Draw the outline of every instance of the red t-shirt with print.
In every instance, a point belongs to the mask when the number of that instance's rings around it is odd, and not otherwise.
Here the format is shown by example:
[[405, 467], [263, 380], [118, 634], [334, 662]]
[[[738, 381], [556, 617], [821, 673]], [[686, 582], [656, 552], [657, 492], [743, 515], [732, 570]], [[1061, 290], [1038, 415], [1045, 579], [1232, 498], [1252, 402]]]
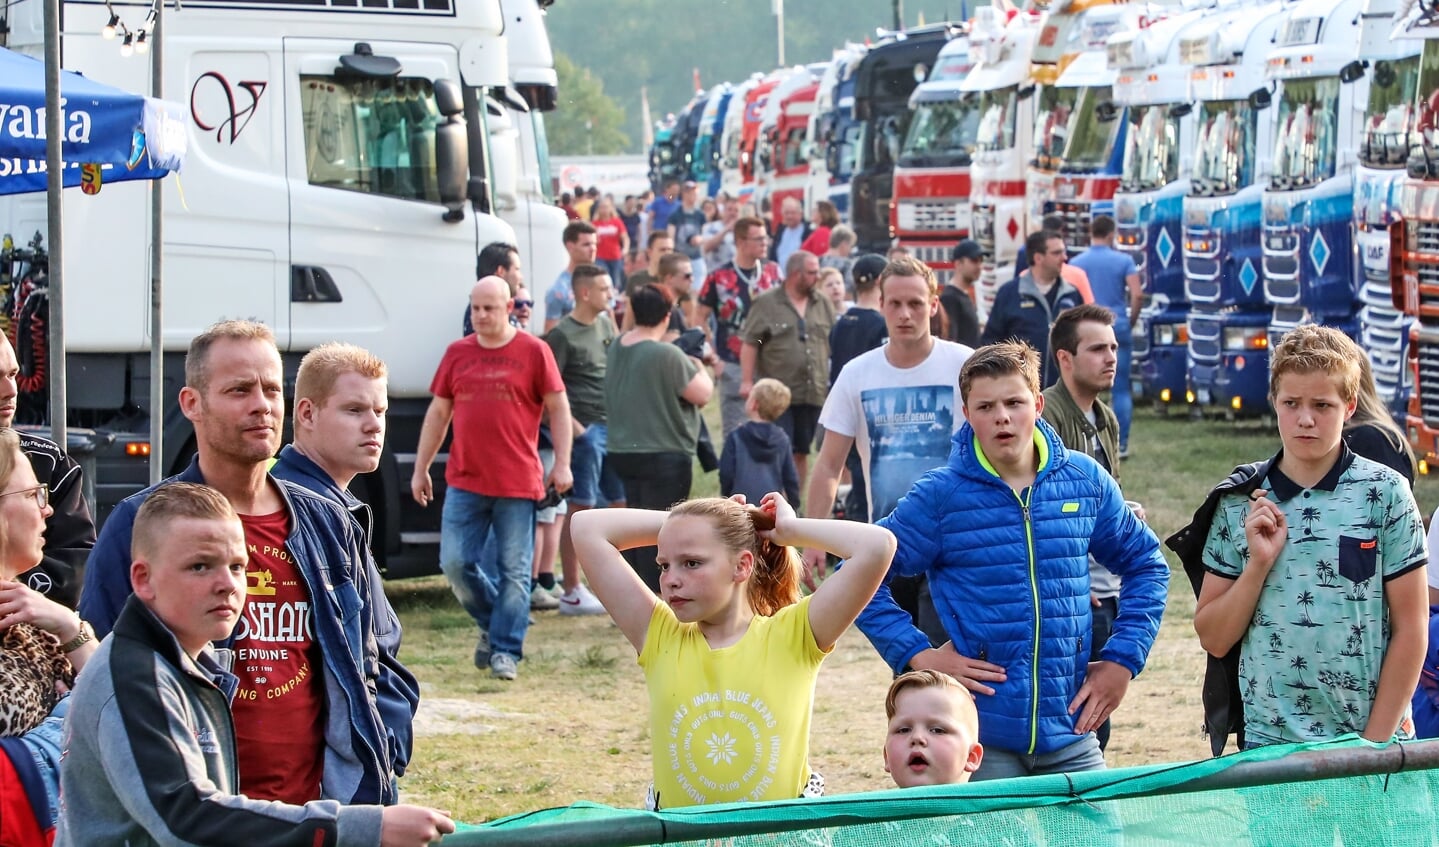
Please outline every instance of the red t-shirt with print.
[[319, 798], [323, 771], [325, 706], [323, 659], [313, 631], [311, 594], [286, 545], [291, 523], [285, 510], [265, 516], [241, 516], [248, 552], [246, 605], [234, 638], [234, 671], [240, 683], [232, 705], [241, 793], [253, 798], [299, 805]]
[[624, 223], [619, 217], [605, 219], [591, 221], [597, 232], [597, 247], [596, 258], [605, 261], [615, 261], [623, 258], [622, 235], [627, 232]]
[[548, 344], [524, 331], [516, 331], [511, 340], [498, 348], [483, 348], [475, 334], [449, 344], [430, 387], [434, 396], [453, 400], [449, 456], [446, 468], [446, 485], [478, 495], [538, 500], [544, 496], [543, 473], [536, 445], [545, 395], [564, 391], [564, 385]]

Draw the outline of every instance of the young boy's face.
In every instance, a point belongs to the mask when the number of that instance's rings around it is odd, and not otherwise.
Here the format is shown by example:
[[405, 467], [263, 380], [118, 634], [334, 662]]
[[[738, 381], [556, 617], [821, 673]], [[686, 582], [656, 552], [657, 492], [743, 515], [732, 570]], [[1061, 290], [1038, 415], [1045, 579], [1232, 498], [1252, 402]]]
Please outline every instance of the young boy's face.
[[904, 688], [896, 698], [894, 717], [890, 720], [884, 752], [885, 767], [900, 788], [965, 783], [980, 765], [983, 753], [977, 739], [978, 722], [974, 705], [964, 692], [933, 686]]
[[192, 657], [198, 655], [209, 642], [227, 639], [239, 620], [245, 601], [247, 552], [242, 527], [238, 520], [179, 518], [170, 522], [151, 555], [137, 559], [132, 564], [131, 576], [135, 593], [175, 635], [182, 648]]
[[1340, 392], [1337, 378], [1321, 371], [1306, 373], [1285, 372], [1278, 380], [1274, 400], [1280, 434], [1286, 457], [1304, 463], [1331, 463], [1339, 446], [1344, 425], [1355, 411], [1355, 400], [1345, 401]]
[[996, 378], [983, 377], [973, 379], [964, 401], [965, 416], [975, 432], [985, 456], [996, 466], [1010, 466], [1023, 463], [1032, 453], [1035, 423], [1043, 407], [1043, 398], [1035, 395], [1022, 375], [1014, 374]]

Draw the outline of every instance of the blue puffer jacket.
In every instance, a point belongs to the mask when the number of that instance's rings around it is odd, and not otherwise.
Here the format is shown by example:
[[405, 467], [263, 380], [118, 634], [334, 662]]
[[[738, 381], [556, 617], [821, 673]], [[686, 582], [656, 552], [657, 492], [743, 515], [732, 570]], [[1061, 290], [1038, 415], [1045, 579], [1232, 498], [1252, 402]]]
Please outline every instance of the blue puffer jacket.
[[[1139, 674], [1156, 637], [1166, 598], [1169, 570], [1156, 537], [1125, 505], [1118, 485], [1089, 457], [1067, 451], [1053, 430], [1041, 420], [1035, 425], [1040, 467], [1033, 486], [1016, 495], [989, 466], [968, 423], [955, 434], [948, 465], [924, 475], [880, 524], [893, 531], [899, 543], [889, 576], [928, 574], [934, 605], [958, 654], [1003, 666], [1007, 680], [990, 684], [995, 695], [976, 695], [982, 744], [1021, 754], [1047, 754], [1080, 740], [1067, 708], [1085, 679], [1091, 629], [1088, 553], [1122, 578], [1118, 617], [1101, 657]], [[886, 582], [858, 618], [857, 624], [896, 673], [930, 643], [891, 596]]]

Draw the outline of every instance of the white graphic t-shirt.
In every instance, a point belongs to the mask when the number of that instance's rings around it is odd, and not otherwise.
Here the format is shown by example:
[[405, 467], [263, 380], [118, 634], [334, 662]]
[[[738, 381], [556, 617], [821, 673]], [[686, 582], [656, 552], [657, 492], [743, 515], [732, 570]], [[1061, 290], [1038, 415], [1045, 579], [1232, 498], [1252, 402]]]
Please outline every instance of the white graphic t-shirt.
[[958, 385], [960, 369], [974, 350], [959, 344], [935, 338], [934, 348], [923, 362], [911, 368], [898, 368], [889, 363], [883, 346], [867, 352], [847, 363], [832, 387], [818, 421], [826, 430], [854, 438], [864, 471], [872, 522], [886, 516], [915, 482], [926, 472], [947, 464], [953, 434], [963, 422]]
[[815, 682], [824, 653], [817, 645], [808, 619], [808, 597], [770, 617], [755, 616], [744, 636], [736, 644], [712, 650], [695, 624], [678, 622], [668, 604], [658, 603], [652, 616], [639, 663], [644, 670], [650, 698], [650, 727], [655, 798], [658, 808], [799, 798], [810, 776], [807, 754]]

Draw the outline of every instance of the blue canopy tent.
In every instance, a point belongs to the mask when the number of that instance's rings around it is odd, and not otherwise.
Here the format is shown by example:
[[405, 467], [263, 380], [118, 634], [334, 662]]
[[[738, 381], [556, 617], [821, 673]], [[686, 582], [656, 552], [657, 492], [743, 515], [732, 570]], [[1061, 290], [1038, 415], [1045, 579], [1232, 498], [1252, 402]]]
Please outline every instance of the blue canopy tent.
[[[66, 373], [63, 310], [63, 242], [60, 224], [61, 188], [79, 186], [91, 194], [107, 182], [159, 179], [179, 167], [188, 146], [182, 106], [118, 89], [60, 69], [58, 11], [56, 0], [47, 0], [45, 7], [46, 57], [43, 61], [0, 48], [0, 195], [47, 191], [50, 256], [48, 295], [50, 306], [50, 434], [65, 450], [70, 447], [66, 425]], [[160, 299], [160, 194], [152, 192], [152, 285], [152, 407], [159, 408], [159, 388], [162, 378], [159, 336]], [[157, 6], [152, 71], [160, 79], [159, 23]], [[50, 184], [47, 160], [54, 168], [64, 163], [57, 183]], [[152, 460], [152, 477], [158, 479], [158, 438], [156, 456]], [[58, 120], [46, 104], [58, 105]]]
[[[65, 105], [62, 145], [65, 188], [81, 185], [83, 164], [99, 165], [102, 182], [159, 178], [178, 168], [187, 146], [181, 105], [129, 93], [67, 71], [61, 71], [61, 92]], [[46, 190], [45, 88], [45, 62], [0, 48], [0, 195]]]

